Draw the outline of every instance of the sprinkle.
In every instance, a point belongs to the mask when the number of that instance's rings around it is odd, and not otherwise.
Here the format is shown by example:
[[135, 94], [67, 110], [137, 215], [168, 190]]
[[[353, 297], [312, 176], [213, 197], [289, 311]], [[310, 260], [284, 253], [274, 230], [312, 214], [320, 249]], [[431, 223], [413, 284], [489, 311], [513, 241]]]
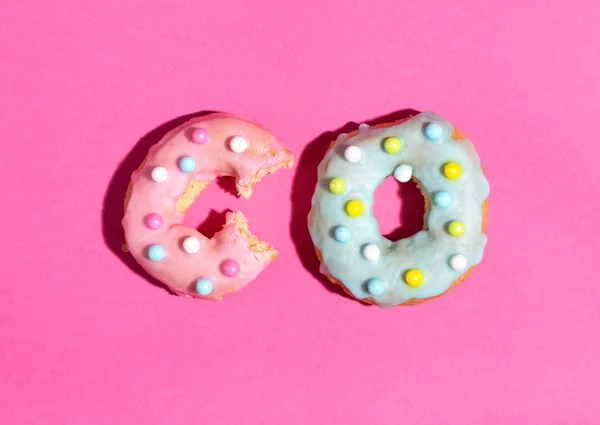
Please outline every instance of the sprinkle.
[[330, 191], [335, 194], [340, 194], [344, 191], [345, 187], [345, 183], [343, 179], [338, 177], [331, 179], [329, 186]]
[[381, 295], [385, 290], [385, 286], [386, 286], [384, 281], [378, 278], [373, 278], [368, 281], [367, 285], [367, 289], [368, 291], [371, 295], [376, 296]]
[[161, 166], [157, 166], [152, 169], [151, 174], [151, 178], [154, 182], [161, 183], [167, 180], [168, 176], [168, 172], [166, 168]]
[[465, 231], [465, 227], [463, 223], [459, 221], [455, 220], [456, 221], [451, 221], [448, 225], [447, 229], [449, 234], [453, 236], [458, 237], [463, 235]]
[[465, 269], [467, 265], [467, 260], [465, 256], [460, 254], [456, 254], [452, 256], [451, 256], [449, 260], [449, 264], [451, 268], [457, 271], [461, 271]]
[[373, 244], [367, 244], [363, 249], [362, 253], [365, 259], [369, 260], [370, 261], [377, 261], [380, 257], [380, 253], [381, 255], [380, 249], [377, 245]]
[[401, 164], [395, 168], [393, 175], [394, 175], [395, 179], [402, 183], [405, 183], [409, 181], [412, 177], [413, 168], [411, 165], [405, 164]]
[[349, 138], [348, 134], [344, 133], [340, 133], [335, 141], [340, 142], [347, 140]]
[[434, 204], [438, 207], [443, 208], [447, 208], [452, 202], [452, 197], [449, 192], [444, 191], [440, 191], [434, 194]]
[[249, 143], [246, 139], [240, 136], [236, 136], [232, 137], [229, 143], [230, 148], [233, 152], [237, 153], [241, 153], [245, 151], [248, 147]]
[[365, 123], [361, 123], [358, 128], [360, 129], [358, 130], [365, 130], [369, 128], [370, 127], [369, 125]]
[[148, 257], [151, 261], [157, 262], [162, 260], [165, 256], [165, 249], [160, 245], [156, 244], [148, 247], [147, 253]]
[[192, 172], [196, 169], [196, 163], [195, 159], [191, 156], [184, 156], [179, 159], [179, 167], [182, 171], [187, 173]]
[[362, 214], [364, 210], [364, 206], [360, 200], [351, 200], [346, 204], [345, 209], [347, 214], [352, 217], [358, 217]]
[[222, 274], [223, 274], [228, 277], [234, 277], [239, 274], [240, 270], [240, 266], [239, 263], [233, 260], [226, 260], [221, 263], [220, 267]]
[[333, 232], [333, 236], [335, 240], [341, 243], [345, 243], [349, 241], [351, 237], [351, 233], [348, 227], [341, 225], [337, 226], [336, 226]]
[[443, 133], [443, 129], [441, 125], [435, 122], [431, 122], [431, 123], [426, 124], [424, 128], [424, 134], [427, 139], [434, 142], [439, 140], [442, 137]]
[[420, 270], [416, 269], [409, 269], [405, 274], [404, 279], [407, 284], [411, 286], [420, 286], [423, 282], [423, 278], [424, 280], [423, 274]]
[[151, 213], [145, 217], [145, 225], [149, 228], [153, 230], [156, 230], [162, 227], [163, 223], [163, 219], [160, 215], [155, 213]]
[[209, 139], [209, 135], [207, 130], [203, 128], [197, 128], [193, 130], [192, 135], [192, 139], [194, 143], [198, 144], [202, 144], [206, 143]]
[[389, 154], [394, 154], [398, 153], [401, 149], [401, 140], [396, 137], [388, 137], [384, 142], [383, 149]]
[[193, 254], [197, 253], [200, 249], [201, 243], [200, 245], [200, 241], [196, 238], [191, 236], [186, 238], [185, 238], [182, 243], [183, 250], [187, 253], [189, 254]]
[[449, 179], [454, 180], [460, 177], [462, 173], [462, 169], [461, 167], [458, 163], [454, 162], [449, 162], [444, 165], [443, 170], [444, 175]]
[[196, 290], [200, 295], [205, 296], [209, 295], [212, 292], [213, 288], [213, 284], [210, 279], [209, 279], [205, 277], [198, 279], [196, 282]]
[[361, 149], [357, 146], [351, 145], [353, 146], [348, 146], [344, 151], [344, 156], [347, 161], [351, 163], [355, 163], [359, 161], [362, 157], [362, 153]]

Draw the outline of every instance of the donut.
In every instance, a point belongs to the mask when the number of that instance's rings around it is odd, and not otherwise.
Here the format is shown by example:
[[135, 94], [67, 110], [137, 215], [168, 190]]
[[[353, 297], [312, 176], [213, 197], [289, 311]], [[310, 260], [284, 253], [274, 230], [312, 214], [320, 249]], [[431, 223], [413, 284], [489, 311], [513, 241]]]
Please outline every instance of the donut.
[[127, 249], [139, 264], [152, 276], [160, 281], [176, 294], [196, 298], [220, 299], [225, 295], [241, 289], [256, 277], [279, 253], [269, 244], [249, 232], [247, 218], [239, 211], [227, 213], [224, 227], [210, 239], [195, 229], [184, 225], [185, 213], [202, 191], [218, 176], [231, 176], [235, 178], [238, 194], [245, 199], [250, 199], [253, 188], [266, 174], [275, 172], [282, 167], [293, 167], [292, 153], [283, 147], [271, 132], [253, 120], [225, 113], [214, 113], [192, 119], [171, 131], [150, 149], [140, 168], [133, 173], [125, 201], [125, 213], [122, 221]]
[[[340, 135], [332, 144], [318, 167], [318, 179], [308, 219], [309, 231], [321, 264], [320, 269], [331, 281], [342, 286], [346, 293], [360, 301], [385, 308], [400, 305], [414, 305], [440, 296], [464, 280], [482, 259], [487, 239], [485, 232], [489, 186], [480, 164], [480, 159], [471, 141], [445, 119], [431, 112], [425, 112], [405, 119], [372, 127], [362, 123], [354, 133]], [[410, 237], [392, 242], [381, 235], [379, 225], [373, 214], [374, 191], [388, 176], [393, 176], [402, 184], [414, 179], [425, 199], [424, 228]]]

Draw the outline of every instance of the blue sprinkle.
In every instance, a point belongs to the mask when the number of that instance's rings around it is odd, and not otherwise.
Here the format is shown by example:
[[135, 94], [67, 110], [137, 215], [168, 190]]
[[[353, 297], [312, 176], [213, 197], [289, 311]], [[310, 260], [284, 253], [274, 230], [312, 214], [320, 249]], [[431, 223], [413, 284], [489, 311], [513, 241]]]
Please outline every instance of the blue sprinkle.
[[191, 156], [185, 156], [179, 159], [179, 166], [182, 171], [187, 173], [192, 172], [196, 169], [196, 163], [195, 159]]
[[334, 239], [339, 242], [341, 243], [345, 243], [349, 241], [351, 237], [351, 233], [348, 227], [342, 225], [338, 226], [334, 229]]
[[160, 261], [165, 257], [165, 250], [161, 245], [155, 244], [157, 245], [151, 245], [148, 249], [147, 253], [148, 257], [150, 260], [155, 262]]
[[439, 191], [441, 192], [437, 192], [434, 196], [434, 204], [438, 207], [442, 208], [446, 208], [451, 205], [452, 200], [452, 196], [448, 192], [444, 191]]
[[380, 295], [384, 292], [385, 288], [385, 284], [384, 281], [378, 278], [373, 278], [368, 281], [367, 285], [367, 289], [370, 294], [376, 296]]
[[212, 291], [213, 289], [213, 285], [211, 281], [207, 278], [201, 278], [197, 280], [196, 285], [196, 290], [200, 295], [205, 296], [209, 295]]
[[441, 137], [443, 133], [443, 129], [441, 125], [437, 123], [433, 122], [426, 124], [426, 125], [424, 129], [424, 134], [427, 139], [431, 141], [436, 141], [441, 138]]

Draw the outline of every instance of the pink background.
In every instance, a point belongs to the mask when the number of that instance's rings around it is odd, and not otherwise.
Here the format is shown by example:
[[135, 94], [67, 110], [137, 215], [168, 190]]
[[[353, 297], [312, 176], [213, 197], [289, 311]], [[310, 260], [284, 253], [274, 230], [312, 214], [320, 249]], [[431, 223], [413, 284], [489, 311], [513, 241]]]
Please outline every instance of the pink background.
[[[117, 1], [34, 0], [3, 2], [0, 17], [0, 157], [3, 213], [0, 266], [0, 424], [197, 424], [600, 424], [600, 244], [595, 213], [599, 205], [598, 123], [600, 94], [600, 7], [596, 1], [384, 1], [353, 2], [335, 1]], [[485, 259], [470, 279], [445, 297], [421, 306], [383, 311], [343, 297], [320, 278], [305, 223], [317, 165], [335, 131], [403, 109], [432, 110], [448, 118], [475, 141], [491, 185], [488, 246]], [[241, 208], [251, 220], [252, 230], [278, 248], [282, 256], [250, 286], [218, 303], [192, 301], [172, 296], [151, 282], [120, 249], [122, 201], [131, 171], [138, 166], [150, 146], [183, 115], [206, 110], [224, 110], [254, 117], [272, 129], [297, 156], [297, 167], [263, 179], [250, 203], [233, 197], [214, 185], [195, 204], [187, 220], [207, 231], [218, 229], [225, 208]], [[397, 184], [388, 181], [378, 192], [376, 211], [387, 233], [398, 225]], [[402, 227], [395, 235], [405, 236], [419, 227], [422, 203], [413, 186], [403, 192]]]

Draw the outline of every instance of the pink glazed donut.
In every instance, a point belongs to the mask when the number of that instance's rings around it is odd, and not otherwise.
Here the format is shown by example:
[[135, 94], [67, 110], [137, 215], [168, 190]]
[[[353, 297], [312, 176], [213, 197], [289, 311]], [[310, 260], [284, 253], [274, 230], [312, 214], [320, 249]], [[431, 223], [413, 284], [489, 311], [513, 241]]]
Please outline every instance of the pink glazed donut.
[[271, 132], [253, 120], [223, 113], [216, 113], [192, 119], [171, 131], [152, 147], [139, 169], [133, 173], [126, 198], [123, 224], [128, 251], [148, 273], [168, 286], [174, 293], [188, 297], [220, 299], [225, 295], [241, 289], [256, 277], [279, 254], [273, 247], [250, 233], [247, 220], [240, 211], [228, 213], [222, 230], [209, 239], [195, 229], [184, 225], [185, 213], [204, 188], [219, 176], [235, 176], [238, 194], [249, 200], [254, 185], [265, 175], [293, 165], [293, 155], [280, 144]]

